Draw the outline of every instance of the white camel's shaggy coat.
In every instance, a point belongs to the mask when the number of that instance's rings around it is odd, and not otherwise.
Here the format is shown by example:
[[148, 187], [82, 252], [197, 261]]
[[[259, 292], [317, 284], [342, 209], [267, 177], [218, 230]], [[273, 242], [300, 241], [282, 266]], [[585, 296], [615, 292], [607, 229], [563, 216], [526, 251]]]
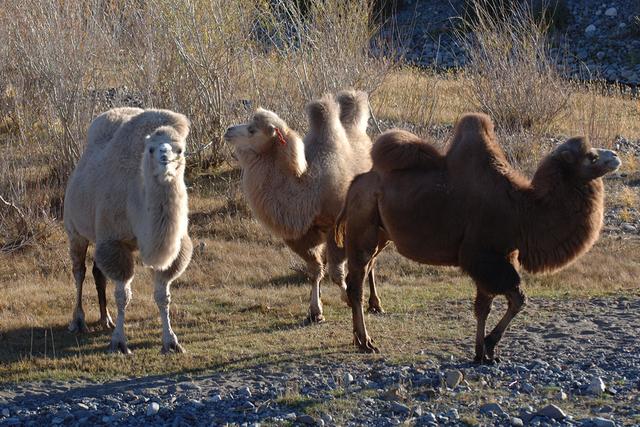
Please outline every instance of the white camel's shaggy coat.
[[335, 97], [327, 95], [308, 104], [306, 110], [309, 122], [309, 131], [303, 139], [273, 112], [259, 108], [249, 123], [228, 128], [225, 138], [233, 145], [243, 173], [242, 187], [253, 213], [269, 230], [283, 239], [288, 246], [305, 260], [313, 281], [309, 320], [323, 321], [319, 284], [324, 274], [324, 242], [331, 279], [345, 291], [344, 274], [344, 251], [336, 246], [330, 231], [341, 208], [350, 182], [355, 175], [371, 168], [370, 154], [371, 142], [366, 132], [369, 113], [367, 96], [364, 92], [342, 91]]
[[[184, 149], [190, 126], [186, 116], [166, 110], [145, 110], [134, 108], [115, 108], [100, 115], [92, 123], [88, 132], [88, 144], [69, 181], [65, 197], [64, 222], [69, 239], [78, 294], [74, 316], [70, 326], [72, 330], [86, 330], [81, 302], [82, 282], [84, 278], [86, 249], [90, 241], [96, 244], [95, 262], [97, 269], [116, 282], [116, 297], [118, 316], [111, 346], [112, 350], [128, 351], [124, 330], [124, 311], [131, 297], [130, 284], [133, 274], [132, 251], [139, 249], [143, 263], [154, 269], [155, 295], [163, 323], [163, 351], [182, 350], [170, 326], [168, 311], [170, 299], [169, 284], [184, 271], [191, 257], [191, 242], [187, 234], [188, 214], [187, 192], [184, 182]], [[100, 308], [102, 317], [107, 309]]]

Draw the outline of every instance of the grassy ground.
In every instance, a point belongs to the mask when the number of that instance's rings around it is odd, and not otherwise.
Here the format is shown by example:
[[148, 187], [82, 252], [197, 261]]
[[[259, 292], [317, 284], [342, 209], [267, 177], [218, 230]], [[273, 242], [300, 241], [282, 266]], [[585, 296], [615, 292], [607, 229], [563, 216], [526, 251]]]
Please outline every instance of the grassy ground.
[[[351, 312], [340, 300], [337, 288], [327, 282], [323, 296], [327, 324], [302, 327], [308, 304], [309, 286], [301, 273], [297, 258], [280, 242], [270, 237], [249, 214], [238, 187], [239, 174], [235, 169], [225, 168], [217, 173], [195, 177], [191, 184], [191, 232], [197, 249], [189, 269], [172, 287], [172, 321], [176, 333], [188, 351], [186, 355], [160, 356], [160, 322], [153, 298], [150, 273], [138, 265], [133, 285], [133, 299], [128, 309], [126, 328], [134, 357], [124, 357], [105, 354], [110, 335], [97, 327], [98, 312], [96, 295], [90, 275], [85, 284], [84, 304], [92, 332], [78, 337], [66, 331], [74, 302], [74, 288], [63, 231], [58, 226], [41, 246], [3, 256], [0, 268], [0, 382], [51, 378], [66, 379], [84, 377], [103, 380], [122, 377], [206, 371], [210, 369], [226, 369], [295, 358], [327, 357], [345, 359], [371, 357], [358, 354], [351, 345]], [[387, 315], [369, 318], [370, 332], [384, 351], [383, 357], [403, 360], [417, 358], [416, 350], [427, 348], [431, 357], [455, 356], [470, 357], [474, 322], [471, 309], [473, 288], [469, 280], [452, 268], [437, 268], [416, 264], [401, 257], [392, 249], [388, 249], [379, 262], [380, 292]], [[639, 293], [640, 261], [640, 240], [603, 237], [590, 253], [564, 271], [552, 276], [525, 276], [527, 294], [552, 298], [584, 298], [594, 295]], [[529, 308], [512, 324], [515, 329], [523, 326], [529, 316], [536, 316], [535, 308]], [[115, 315], [111, 283], [108, 290], [109, 307]], [[462, 348], [454, 342], [466, 342]]]

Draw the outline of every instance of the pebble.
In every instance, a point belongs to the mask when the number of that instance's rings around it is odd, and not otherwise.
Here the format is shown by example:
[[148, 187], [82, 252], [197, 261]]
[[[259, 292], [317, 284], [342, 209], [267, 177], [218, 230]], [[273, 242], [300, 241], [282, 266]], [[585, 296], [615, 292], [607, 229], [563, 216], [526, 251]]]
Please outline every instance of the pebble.
[[148, 416], [152, 416], [157, 414], [159, 412], [160, 408], [159, 404], [156, 402], [151, 402], [147, 407], [146, 415]]
[[568, 397], [566, 393], [562, 390], [560, 390], [555, 396], [556, 399], [562, 401], [567, 400]]
[[316, 420], [311, 416], [307, 414], [301, 414], [303, 415], [299, 415], [296, 419], [296, 421], [306, 425], [314, 425], [316, 424]]
[[463, 379], [463, 373], [458, 370], [451, 370], [446, 372], [446, 383], [447, 387], [452, 389], [459, 385]]
[[350, 383], [354, 382], [354, 378], [352, 374], [348, 372], [343, 375], [343, 383], [347, 385], [352, 384]]
[[609, 419], [607, 419], [599, 417], [594, 417], [596, 418], [592, 418], [589, 420], [594, 427], [614, 427], [616, 426], [615, 422]]
[[402, 414], [409, 414], [412, 410], [407, 406], [401, 403], [397, 402], [392, 402], [391, 406], [390, 408], [392, 412]]
[[596, 31], [596, 26], [592, 24], [589, 24], [585, 29], [585, 34], [588, 36], [592, 36]]
[[604, 382], [600, 377], [594, 376], [588, 386], [588, 392], [595, 395], [599, 395], [603, 393], [605, 391], [606, 387]]
[[2, 414], [3, 416], [9, 418], [11, 414], [9, 409], [7, 408], [3, 408], [2, 410]]
[[511, 426], [514, 427], [523, 427], [524, 425], [524, 423], [522, 419], [517, 417], [512, 417], [510, 420]]
[[567, 416], [562, 409], [557, 406], [553, 404], [550, 404], [539, 410], [536, 414], [539, 415], [556, 420], [564, 420]]
[[498, 415], [503, 415], [506, 413], [505, 412], [499, 404], [493, 402], [491, 403], [487, 403], [480, 406], [479, 410], [481, 414], [483, 414], [488, 415], [492, 413]]
[[605, 11], [605, 15], [609, 17], [613, 17], [617, 16], [617, 9], [614, 7], [610, 7]]

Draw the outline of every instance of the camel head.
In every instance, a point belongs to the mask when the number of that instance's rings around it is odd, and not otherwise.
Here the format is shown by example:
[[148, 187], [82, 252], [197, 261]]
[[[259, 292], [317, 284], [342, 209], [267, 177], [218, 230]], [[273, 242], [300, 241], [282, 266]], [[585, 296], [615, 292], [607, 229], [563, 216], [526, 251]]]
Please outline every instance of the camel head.
[[268, 151], [275, 145], [286, 145], [285, 136], [289, 131], [287, 125], [278, 115], [271, 111], [259, 108], [255, 113], [250, 122], [230, 127], [229, 127], [224, 135], [224, 139], [232, 145], [237, 152], [248, 151], [258, 154]]
[[614, 151], [596, 148], [592, 148], [587, 139], [583, 137], [575, 137], [569, 139], [555, 149], [551, 156], [561, 162], [563, 169], [579, 180], [585, 182], [593, 180], [616, 170], [620, 167], [621, 162], [617, 155]]
[[145, 137], [144, 165], [147, 172], [161, 183], [168, 183], [172, 182], [177, 178], [183, 176], [185, 164], [184, 153], [186, 143], [185, 136], [180, 134], [173, 128], [169, 126], [161, 126], [152, 133]]

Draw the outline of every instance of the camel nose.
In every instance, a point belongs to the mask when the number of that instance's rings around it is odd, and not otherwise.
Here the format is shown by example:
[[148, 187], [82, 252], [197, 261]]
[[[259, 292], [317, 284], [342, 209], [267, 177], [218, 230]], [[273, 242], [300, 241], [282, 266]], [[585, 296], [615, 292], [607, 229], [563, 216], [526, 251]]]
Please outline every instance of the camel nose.
[[162, 143], [158, 148], [158, 149], [160, 156], [160, 161], [163, 162], [168, 162], [169, 159], [167, 154], [172, 150], [171, 146], [166, 143]]

